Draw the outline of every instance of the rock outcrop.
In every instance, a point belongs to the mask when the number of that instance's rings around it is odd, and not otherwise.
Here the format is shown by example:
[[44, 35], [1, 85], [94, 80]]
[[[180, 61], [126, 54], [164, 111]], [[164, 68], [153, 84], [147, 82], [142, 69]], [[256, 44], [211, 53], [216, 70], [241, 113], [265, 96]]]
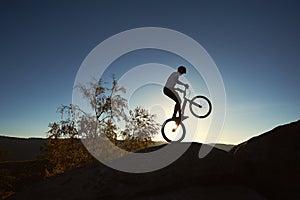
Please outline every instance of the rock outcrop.
[[[215, 148], [203, 159], [198, 158], [199, 149], [202, 145], [197, 143], [192, 143], [188, 149], [180, 158], [170, 165], [162, 169], [153, 172], [136, 174], [117, 171], [109, 168], [99, 163], [83, 167], [52, 178], [31, 187], [26, 190], [15, 195], [10, 199], [40, 199], [47, 200], [62, 199], [66, 200], [71, 199], [168, 199], [181, 199], [185, 197], [189, 199], [263, 199], [256, 191], [240, 185], [235, 176], [236, 167], [233, 156], [227, 152]], [[174, 144], [178, 146], [184, 144]], [[156, 149], [149, 149], [152, 151]]]
[[255, 188], [259, 191], [263, 192], [268, 197], [272, 199], [300, 199], [300, 121], [280, 126], [268, 132], [253, 138], [235, 147], [230, 151], [237, 161], [238, 167], [237, 175], [242, 178], [244, 183], [251, 187]]

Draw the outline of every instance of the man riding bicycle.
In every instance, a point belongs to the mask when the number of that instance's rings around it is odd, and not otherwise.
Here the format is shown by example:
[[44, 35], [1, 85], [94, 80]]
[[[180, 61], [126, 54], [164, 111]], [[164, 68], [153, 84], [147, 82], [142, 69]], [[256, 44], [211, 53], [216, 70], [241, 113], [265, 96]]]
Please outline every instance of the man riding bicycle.
[[[176, 103], [174, 107], [174, 110], [172, 118], [175, 119], [178, 125], [180, 121], [182, 116], [180, 115], [182, 114], [181, 109], [181, 100], [176, 90], [180, 90], [177, 88], [175, 88], [175, 84], [182, 85], [187, 88], [189, 88], [189, 85], [179, 81], [179, 76], [183, 75], [181, 74], [186, 74], [186, 68], [183, 66], [178, 67], [178, 68], [177, 72], [173, 72], [168, 78], [166, 82], [165, 86], [163, 90], [163, 93], [170, 98]], [[179, 117], [177, 118], [176, 119], [177, 112], [179, 113]]]

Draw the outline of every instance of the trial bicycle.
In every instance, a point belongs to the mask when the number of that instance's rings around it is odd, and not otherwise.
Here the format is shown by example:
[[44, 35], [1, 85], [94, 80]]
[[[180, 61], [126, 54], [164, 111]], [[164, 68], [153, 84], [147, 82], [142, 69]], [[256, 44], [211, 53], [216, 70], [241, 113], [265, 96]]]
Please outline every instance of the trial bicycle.
[[[177, 118], [170, 118], [165, 121], [162, 126], [161, 131], [163, 138], [168, 142], [179, 142], [183, 140], [186, 134], [186, 129], [183, 123], [183, 120], [187, 119], [188, 117], [183, 115], [188, 101], [189, 103], [190, 112], [196, 117], [199, 118], [205, 118], [209, 116], [212, 110], [212, 105], [210, 101], [207, 97], [200, 95], [198, 95], [190, 99], [186, 97], [187, 90], [185, 87], [185, 90], [177, 89], [179, 91], [183, 93], [183, 98], [181, 119]], [[175, 133], [177, 137], [175, 139], [174, 137]]]

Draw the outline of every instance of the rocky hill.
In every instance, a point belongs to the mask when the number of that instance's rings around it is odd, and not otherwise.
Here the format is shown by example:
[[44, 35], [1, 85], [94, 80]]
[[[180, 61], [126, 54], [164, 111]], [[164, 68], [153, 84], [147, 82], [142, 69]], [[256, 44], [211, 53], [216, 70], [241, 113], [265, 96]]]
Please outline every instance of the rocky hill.
[[235, 147], [230, 151], [237, 161], [238, 167], [237, 175], [241, 177], [248, 186], [257, 188], [257, 190], [262, 191], [270, 198], [285, 199], [300, 199], [300, 121], [280, 126], [268, 132], [253, 138]]
[[[203, 144], [196, 143], [192, 143], [186, 152], [177, 160], [168, 166], [162, 169], [153, 172], [140, 174], [120, 172], [107, 167], [100, 163], [96, 163], [76, 169], [40, 182], [11, 197], [12, 200], [37, 199], [49, 200], [56, 199], [88, 199], [92, 200], [97, 199], [209, 199], [288, 199], [300, 199], [300, 120], [286, 125], [280, 126], [268, 132], [247, 141], [232, 148], [229, 152], [214, 148], [207, 156], [202, 159], [198, 159], [198, 153]], [[154, 151], [164, 146], [156, 146], [145, 150], [143, 152]], [[186, 143], [175, 143], [167, 145], [186, 145]]]
[[[111, 169], [99, 163], [83, 167], [49, 179], [45, 181], [35, 185], [29, 189], [16, 195], [12, 199], [94, 199], [180, 199], [184, 197], [191, 199], [217, 199], [221, 198], [226, 199], [264, 199], [262, 196], [252, 189], [239, 185], [239, 181], [235, 176], [236, 167], [233, 156], [227, 152], [215, 148], [203, 159], [198, 159], [198, 152], [202, 144], [192, 143], [188, 150], [176, 161], [170, 165], [160, 170], [148, 173], [139, 174], [125, 173]], [[173, 144], [176, 145], [184, 145], [182, 144]], [[152, 151], [156, 149], [148, 149]]]

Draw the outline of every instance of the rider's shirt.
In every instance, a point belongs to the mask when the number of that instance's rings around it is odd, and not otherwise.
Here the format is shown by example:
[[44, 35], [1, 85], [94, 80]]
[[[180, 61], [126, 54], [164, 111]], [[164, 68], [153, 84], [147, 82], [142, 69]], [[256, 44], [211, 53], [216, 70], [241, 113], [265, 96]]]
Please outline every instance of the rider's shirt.
[[165, 83], [165, 87], [170, 88], [168, 89], [174, 90], [175, 86], [178, 81], [180, 74], [179, 72], [173, 72], [169, 77], [167, 80], [166, 85]]

